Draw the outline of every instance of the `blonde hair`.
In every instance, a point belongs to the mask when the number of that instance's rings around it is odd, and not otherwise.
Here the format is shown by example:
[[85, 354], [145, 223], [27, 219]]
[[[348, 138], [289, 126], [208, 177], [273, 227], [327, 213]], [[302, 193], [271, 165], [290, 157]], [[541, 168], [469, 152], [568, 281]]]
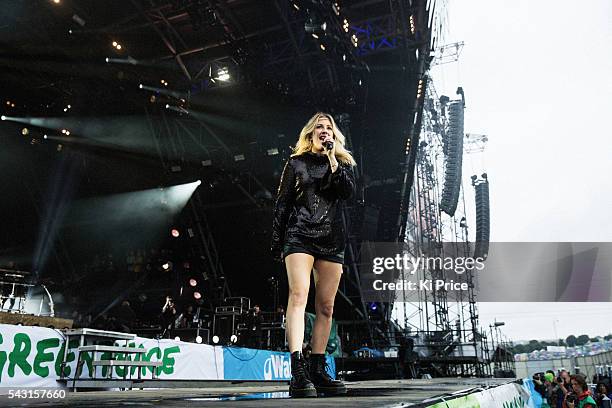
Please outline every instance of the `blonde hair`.
[[326, 118], [332, 123], [332, 132], [336, 142], [335, 151], [335, 155], [338, 160], [343, 163], [355, 166], [356, 162], [348, 150], [346, 150], [344, 146], [346, 138], [345, 137], [337, 126], [332, 116], [326, 113], [319, 112], [310, 118], [301, 131], [297, 142], [293, 150], [292, 157], [311, 151], [313, 144], [312, 137], [317, 123], [320, 118]]

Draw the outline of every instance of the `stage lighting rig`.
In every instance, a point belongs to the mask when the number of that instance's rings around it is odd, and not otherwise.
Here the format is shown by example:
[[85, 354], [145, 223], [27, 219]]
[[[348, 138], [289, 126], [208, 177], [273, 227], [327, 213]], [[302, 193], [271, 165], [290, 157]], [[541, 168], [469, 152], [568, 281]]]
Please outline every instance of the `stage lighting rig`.
[[321, 22], [318, 18], [314, 17], [310, 17], [306, 22], [304, 27], [306, 32], [308, 33], [315, 34], [324, 34], [327, 28], [327, 24], [325, 21]]

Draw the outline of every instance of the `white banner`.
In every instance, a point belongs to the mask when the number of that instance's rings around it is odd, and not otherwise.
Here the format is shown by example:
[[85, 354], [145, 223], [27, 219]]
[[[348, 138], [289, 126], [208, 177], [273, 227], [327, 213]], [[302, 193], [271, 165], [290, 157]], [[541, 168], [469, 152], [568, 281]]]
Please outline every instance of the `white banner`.
[[[7, 387], [59, 387], [56, 379], [60, 378], [60, 369], [64, 353], [64, 335], [58, 330], [43, 328], [0, 324], [0, 393], [7, 393]], [[187, 379], [204, 380], [224, 378], [223, 347], [189, 343], [171, 340], [157, 340], [137, 337], [129, 346], [147, 349], [146, 353], [132, 354], [116, 353], [117, 359], [132, 359], [148, 361], [162, 361], [162, 366], [155, 368], [144, 367], [138, 368], [128, 368], [127, 377], [137, 378], [139, 369], [143, 378], [151, 378], [152, 370], [156, 369], [158, 379]], [[68, 377], [72, 377], [76, 366], [78, 339], [72, 336], [67, 356], [68, 366], [66, 373]], [[81, 357], [84, 364], [80, 378], [90, 378], [92, 357], [88, 352]], [[125, 372], [123, 367], [113, 367], [113, 378], [123, 377]], [[97, 367], [96, 378], [103, 378], [107, 373], [108, 367]], [[96, 353], [96, 359], [108, 359], [108, 353]], [[121, 342], [121, 347], [126, 343]]]
[[478, 401], [481, 408], [495, 408], [499, 407], [510, 408], [528, 408], [529, 394], [519, 385], [515, 383], [511, 383], [487, 389], [475, 394], [473, 394]]

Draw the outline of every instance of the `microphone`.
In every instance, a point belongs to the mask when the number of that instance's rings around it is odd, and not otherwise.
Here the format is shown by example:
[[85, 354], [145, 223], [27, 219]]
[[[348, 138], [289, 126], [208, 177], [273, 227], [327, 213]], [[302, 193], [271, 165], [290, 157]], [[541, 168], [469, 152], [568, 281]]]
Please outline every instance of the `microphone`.
[[334, 145], [333, 141], [329, 140], [325, 142], [324, 141], [323, 146], [324, 146], [326, 150], [332, 150]]

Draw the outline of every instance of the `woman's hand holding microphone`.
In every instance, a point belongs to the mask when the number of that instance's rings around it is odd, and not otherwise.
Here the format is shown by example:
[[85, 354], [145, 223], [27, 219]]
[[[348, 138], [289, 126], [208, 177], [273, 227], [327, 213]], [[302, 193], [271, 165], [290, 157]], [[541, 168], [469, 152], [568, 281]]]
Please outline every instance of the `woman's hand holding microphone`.
[[338, 168], [338, 162], [335, 156], [335, 145], [334, 141], [330, 139], [331, 140], [326, 140], [323, 144], [325, 151], [330, 162], [330, 165], [332, 173], [336, 172]]

